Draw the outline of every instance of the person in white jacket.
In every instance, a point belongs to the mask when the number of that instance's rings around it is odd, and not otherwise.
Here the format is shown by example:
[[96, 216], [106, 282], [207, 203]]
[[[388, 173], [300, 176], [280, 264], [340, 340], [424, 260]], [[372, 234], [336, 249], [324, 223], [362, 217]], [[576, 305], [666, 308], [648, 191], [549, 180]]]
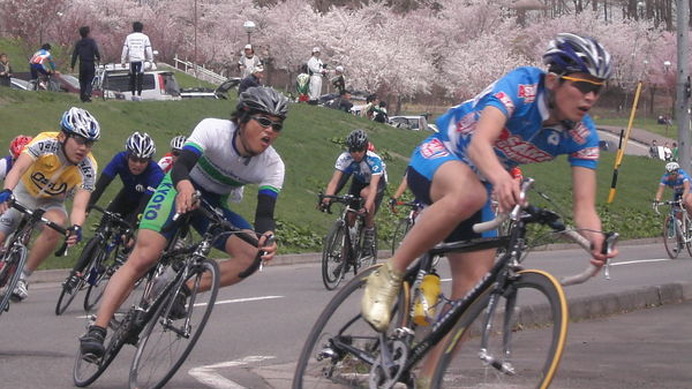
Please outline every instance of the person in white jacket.
[[145, 61], [153, 62], [153, 53], [149, 37], [146, 34], [142, 33], [143, 25], [141, 22], [137, 21], [132, 23], [133, 32], [126, 37], [123, 47], [121, 57], [121, 61], [123, 68], [128, 61], [130, 65], [130, 89], [132, 93], [132, 100], [141, 100], [142, 86], [143, 82], [144, 64]]
[[315, 46], [312, 50], [312, 54], [311, 58], [307, 61], [308, 72], [310, 76], [309, 89], [309, 99], [316, 102], [321, 94], [322, 86], [322, 78], [326, 71], [324, 67], [323, 63], [320, 58], [320, 48]]

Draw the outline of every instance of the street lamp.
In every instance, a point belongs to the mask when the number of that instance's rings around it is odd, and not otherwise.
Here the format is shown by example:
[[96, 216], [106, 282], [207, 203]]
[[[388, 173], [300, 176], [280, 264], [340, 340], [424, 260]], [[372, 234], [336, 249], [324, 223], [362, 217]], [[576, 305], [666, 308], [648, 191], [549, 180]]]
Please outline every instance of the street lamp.
[[248, 44], [252, 43], [251, 42], [251, 35], [254, 31], [256, 27], [255, 23], [249, 20], [244, 22], [243, 27], [247, 34], [248, 38]]

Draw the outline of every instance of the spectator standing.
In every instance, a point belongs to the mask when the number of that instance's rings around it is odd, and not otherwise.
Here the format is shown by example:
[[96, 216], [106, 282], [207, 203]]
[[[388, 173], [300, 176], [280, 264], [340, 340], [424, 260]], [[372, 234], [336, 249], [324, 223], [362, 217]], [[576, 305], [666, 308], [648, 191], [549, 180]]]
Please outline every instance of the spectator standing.
[[672, 161], [678, 161], [678, 156], [679, 152], [677, 143], [675, 142], [673, 142], [672, 147]]
[[366, 97], [366, 105], [361, 111], [361, 116], [373, 120], [375, 111], [375, 109], [379, 104], [379, 100], [376, 94], [372, 94]]
[[653, 139], [649, 148], [649, 154], [650, 158], [657, 159], [659, 158], [658, 147], [657, 142], [654, 138], [654, 141]]
[[73, 72], [78, 56], [80, 63], [79, 71], [80, 93], [80, 98], [82, 102], [91, 102], [92, 84], [95, 74], [95, 63], [100, 62], [100, 54], [95, 40], [90, 37], [90, 26], [83, 26], [79, 28], [80, 40], [76, 42], [72, 55], [71, 64], [71, 68]]
[[384, 101], [380, 101], [378, 105], [373, 108], [373, 121], [379, 122], [382, 123], [387, 123], [388, 119], [388, 115], [386, 105], [387, 107], [387, 103]]
[[338, 65], [340, 66], [336, 66], [335, 71], [335, 75], [331, 80], [331, 82], [338, 94], [342, 94], [341, 92], [345, 90], [345, 83], [344, 70], [343, 66]]
[[251, 76], [252, 70], [258, 66], [262, 66], [262, 62], [259, 56], [255, 55], [254, 49], [251, 44], [247, 44], [244, 48], [244, 53], [238, 62], [238, 68], [240, 72], [241, 80]]
[[141, 100], [141, 96], [144, 71], [144, 61], [153, 62], [153, 53], [149, 37], [143, 33], [143, 24], [138, 21], [132, 23], [133, 32], [126, 37], [123, 47], [121, 57], [121, 62], [124, 68], [126, 63], [129, 63], [130, 87], [132, 94], [132, 100]]
[[310, 75], [309, 92], [309, 97], [310, 101], [317, 102], [321, 94], [322, 86], [322, 78], [325, 73], [324, 65], [320, 57], [321, 52], [319, 47], [314, 47], [312, 50], [312, 57], [307, 61], [308, 73]]
[[671, 161], [673, 156], [672, 151], [670, 147], [668, 142], [666, 142], [663, 147], [663, 152], [664, 160], [667, 161]]
[[11, 84], [12, 69], [9, 62], [8, 57], [6, 53], [0, 53], [0, 85], [9, 87]]
[[239, 85], [238, 90], [238, 95], [239, 95], [246, 90], [251, 87], [257, 87], [262, 85], [262, 80], [264, 76], [263, 70], [264, 70], [262, 65], [257, 65], [251, 70], [251, 74], [247, 77], [242, 79]]
[[34, 83], [38, 82], [39, 73], [47, 76], [50, 74], [57, 73], [55, 64], [52, 55], [50, 51], [52, 48], [50, 44], [44, 43], [41, 48], [33, 54], [29, 62], [30, 66], [31, 78]]

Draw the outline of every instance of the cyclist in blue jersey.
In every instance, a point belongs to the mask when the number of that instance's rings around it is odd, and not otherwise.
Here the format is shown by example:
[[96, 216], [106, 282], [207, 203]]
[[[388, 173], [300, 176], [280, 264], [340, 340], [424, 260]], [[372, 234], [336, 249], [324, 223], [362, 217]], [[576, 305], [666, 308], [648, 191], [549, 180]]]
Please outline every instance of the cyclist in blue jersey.
[[[125, 142], [126, 150], [116, 154], [105, 168], [97, 181], [89, 201], [89, 207], [97, 203], [106, 189], [116, 176], [120, 176], [123, 186], [112, 201], [108, 204], [107, 210], [119, 214], [133, 226], [137, 225], [138, 217], [163, 178], [165, 174], [153, 159], [156, 149], [153, 139], [146, 133], [134, 132]], [[83, 272], [90, 258], [84, 258], [83, 262], [76, 263], [72, 270], [70, 278], [67, 282], [69, 287], [74, 287], [79, 280], [80, 273]], [[132, 246], [132, 242], [128, 242], [128, 246]]]
[[[334, 173], [325, 191], [325, 195], [333, 195], [337, 194], [351, 175], [352, 177], [349, 194], [361, 197], [365, 200], [364, 206], [362, 211], [365, 212], [365, 223], [363, 247], [370, 248], [374, 240], [375, 228], [374, 219], [383, 197], [387, 182], [386, 167], [381, 157], [369, 149], [371, 144], [364, 130], [356, 129], [349, 134], [346, 139], [347, 152], [341, 153], [337, 159]], [[331, 199], [325, 197], [321, 206], [327, 207]]]
[[9, 150], [10, 154], [0, 159], [0, 180], [4, 180], [7, 174], [12, 168], [15, 162], [26, 145], [30, 143], [33, 138], [29, 136], [23, 135], [17, 135], [10, 143]]
[[32, 81], [38, 82], [39, 74], [42, 74], [46, 76], [50, 74], [59, 74], [56, 67], [53, 57], [50, 51], [52, 48], [50, 44], [44, 43], [41, 48], [33, 54], [29, 61], [31, 77]]
[[[549, 45], [542, 57], [548, 71], [533, 67], [520, 67], [498, 79], [473, 99], [452, 108], [436, 121], [440, 132], [426, 139], [414, 150], [407, 172], [409, 188], [419, 200], [430, 205], [420, 216], [391, 259], [368, 278], [362, 302], [363, 317], [378, 330], [385, 331], [390, 320], [390, 312], [400, 288], [402, 275], [409, 264], [441, 240], [454, 241], [480, 236], [470, 229], [473, 224], [492, 216], [489, 199], [492, 190], [502, 211], [511, 210], [520, 200], [520, 184], [509, 174], [508, 169], [519, 164], [548, 161], [560, 154], [567, 154], [572, 173], [573, 208], [575, 224], [592, 244], [592, 263], [601, 267], [608, 256], [601, 253], [604, 237], [600, 232], [601, 222], [596, 210], [596, 168], [599, 152], [596, 128], [588, 113], [599, 98], [601, 90], [612, 73], [610, 54], [595, 39], [561, 32]], [[453, 254], [448, 257], [453, 280], [451, 298], [461, 298], [493, 264], [495, 249]], [[424, 386], [431, 364], [425, 363], [421, 372], [421, 381]]]
[[660, 202], [664, 191], [666, 187], [670, 187], [673, 191], [675, 201], [681, 199], [688, 213], [692, 212], [692, 197], [690, 194], [690, 189], [691, 185], [689, 176], [680, 166], [677, 162], [670, 162], [665, 165], [665, 172], [661, 178], [659, 186], [655, 196], [655, 201]]
[[[240, 215], [229, 208], [227, 202], [247, 184], [258, 184], [254, 230], [262, 235], [258, 240], [263, 252], [262, 260], [272, 260], [278, 245], [269, 239], [275, 229], [274, 213], [277, 197], [284, 183], [285, 166], [279, 154], [272, 146], [281, 133], [288, 111], [288, 99], [270, 87], [253, 87], [240, 94], [235, 110], [229, 119], [208, 118], [201, 121], [191, 133], [170, 173], [166, 175], [144, 210], [135, 245], [127, 261], [109, 280], [94, 323], [80, 340], [80, 350], [85, 360], [94, 360], [103, 355], [106, 329], [115, 312], [134, 287], [136, 281], [156, 264], [169, 239], [177, 232], [169, 225], [175, 213], [182, 214], [192, 211], [197, 207], [196, 192], [200, 192], [203, 199], [223, 210], [225, 219], [238, 228], [253, 229], [252, 225]], [[233, 259], [219, 262], [221, 287], [238, 283], [258, 269], [252, 265], [260, 249], [249, 244], [235, 234], [225, 239], [219, 239], [214, 246], [227, 253]], [[189, 289], [184, 287], [171, 310], [170, 318], [175, 320], [185, 316], [188, 308]], [[190, 225], [203, 234], [208, 227], [210, 221], [199, 214], [191, 214]], [[209, 289], [209, 285], [202, 283], [201, 290]]]

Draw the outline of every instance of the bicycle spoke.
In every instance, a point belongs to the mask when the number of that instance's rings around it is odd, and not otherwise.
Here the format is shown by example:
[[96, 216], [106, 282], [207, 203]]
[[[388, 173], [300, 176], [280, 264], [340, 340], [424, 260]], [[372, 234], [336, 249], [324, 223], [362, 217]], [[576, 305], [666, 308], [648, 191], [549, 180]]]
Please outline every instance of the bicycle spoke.
[[193, 287], [185, 305], [186, 315], [179, 319], [174, 319], [170, 306], [175, 302], [176, 294], [159, 306], [157, 312], [144, 329], [130, 372], [130, 387], [139, 389], [160, 388], [173, 376], [192, 350], [202, 332], [211, 313], [219, 289], [219, 272], [216, 263], [210, 260], [205, 260], [198, 270], [187, 279], [199, 286], [202, 277], [209, 277], [212, 286], [211, 290], [203, 292]]
[[346, 229], [344, 225], [337, 222], [325, 239], [322, 257], [322, 274], [323, 282], [327, 290], [332, 290], [338, 286], [344, 275], [347, 270], [345, 255], [347, 251], [345, 247], [346, 241]]
[[670, 216], [667, 216], [663, 224], [663, 238], [664, 246], [668, 255], [672, 259], [677, 258], [682, 247], [679, 241], [679, 236], [678, 229], [675, 223], [676, 219]]

